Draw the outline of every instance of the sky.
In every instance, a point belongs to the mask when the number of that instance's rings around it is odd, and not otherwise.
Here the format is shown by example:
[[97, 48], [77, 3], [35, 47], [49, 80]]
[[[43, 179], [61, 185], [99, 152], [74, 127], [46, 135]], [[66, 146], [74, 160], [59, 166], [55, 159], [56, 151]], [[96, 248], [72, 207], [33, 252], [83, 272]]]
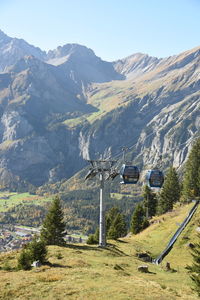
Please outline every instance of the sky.
[[51, 50], [68, 43], [78, 43], [94, 50], [95, 54], [105, 60], [112, 61], [123, 58], [138, 52], [146, 53], [152, 56], [163, 57], [174, 55], [193, 48], [200, 45], [200, 0], [170, 0], [166, 1], [162, 0], [0, 0], [0, 28], [3, 32], [12, 37], [22, 38], [32, 45], [39, 47], [43, 50]]

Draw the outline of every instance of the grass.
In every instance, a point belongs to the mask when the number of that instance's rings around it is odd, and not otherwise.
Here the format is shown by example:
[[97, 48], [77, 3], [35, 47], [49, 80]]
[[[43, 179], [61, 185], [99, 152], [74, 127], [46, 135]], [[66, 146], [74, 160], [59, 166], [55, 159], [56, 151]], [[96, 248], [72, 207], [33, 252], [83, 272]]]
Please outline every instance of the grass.
[[134, 191], [131, 191], [131, 193], [110, 193], [110, 197], [115, 199], [116, 200], [120, 200], [124, 197], [127, 197], [132, 198], [136, 196], [140, 196], [141, 194], [141, 190], [138, 189]]
[[73, 118], [65, 120], [63, 123], [64, 124], [68, 127], [71, 128], [73, 128], [81, 124], [83, 124], [87, 122], [85, 117], [84, 116], [80, 116], [82, 117]]
[[[49, 197], [44, 197], [36, 195], [32, 195], [28, 193], [15, 193], [1, 192], [0, 194], [0, 212], [4, 212], [15, 206], [23, 203], [24, 204], [29, 204], [42, 205], [42, 203], [50, 201], [53, 198]], [[8, 197], [8, 199], [1, 199], [3, 197]]]
[[112, 193], [110, 194], [111, 198], [113, 198], [117, 200], [121, 200], [124, 196], [127, 197], [133, 198], [132, 197], [134, 196], [130, 194], [124, 194], [116, 193]]
[[[191, 206], [191, 205], [177, 208], [174, 212], [165, 215], [155, 219], [153, 224], [143, 232], [137, 235], [122, 239], [116, 242], [110, 241], [107, 249], [102, 249], [95, 246], [76, 244], [71, 244], [65, 247], [50, 246], [48, 256], [50, 264], [28, 271], [8, 271], [0, 270], [1, 289], [0, 290], [0, 299], [8, 300], [13, 299], [82, 299], [88, 300], [99, 299], [105, 300], [110, 299], [123, 300], [121, 299], [154, 300], [173, 300], [177, 299], [190, 300], [196, 300], [199, 298], [191, 291], [191, 281], [186, 271], [185, 266], [191, 263], [191, 255], [183, 241], [182, 237], [186, 235], [192, 240], [195, 238], [195, 227], [199, 217], [199, 210], [182, 234], [175, 245], [173, 249], [161, 266], [157, 266], [149, 263], [145, 263], [149, 266], [149, 273], [138, 273], [137, 266], [145, 264], [136, 257], [137, 251], [148, 251], [154, 256], [161, 252], [166, 243], [177, 228], [176, 223], [181, 221], [186, 215]], [[12, 268], [16, 265], [16, 259], [19, 254], [18, 251], [0, 255], [0, 267], [2, 267], [5, 263]], [[164, 267], [165, 261], [169, 261], [176, 272], [167, 272]]]

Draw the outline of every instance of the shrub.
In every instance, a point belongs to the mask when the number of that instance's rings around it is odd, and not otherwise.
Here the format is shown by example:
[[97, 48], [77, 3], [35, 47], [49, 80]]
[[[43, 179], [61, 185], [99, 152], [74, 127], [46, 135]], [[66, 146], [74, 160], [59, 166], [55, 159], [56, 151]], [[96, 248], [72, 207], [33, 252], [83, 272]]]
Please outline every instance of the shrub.
[[28, 251], [24, 249], [21, 253], [18, 259], [18, 269], [26, 270], [30, 270], [31, 268], [31, 256], [30, 251]]

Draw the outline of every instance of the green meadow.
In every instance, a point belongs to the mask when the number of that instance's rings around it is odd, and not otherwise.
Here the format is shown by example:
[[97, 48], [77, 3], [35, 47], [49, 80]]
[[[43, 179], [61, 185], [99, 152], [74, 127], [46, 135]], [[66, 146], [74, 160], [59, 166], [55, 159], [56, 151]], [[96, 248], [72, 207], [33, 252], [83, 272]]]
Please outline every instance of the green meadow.
[[36, 195], [32, 195], [28, 193], [17, 193], [1, 192], [0, 195], [0, 212], [5, 212], [11, 208], [20, 204], [25, 204], [23, 205], [29, 204], [42, 205], [42, 203], [50, 201], [53, 198], [51, 197], [44, 197]]

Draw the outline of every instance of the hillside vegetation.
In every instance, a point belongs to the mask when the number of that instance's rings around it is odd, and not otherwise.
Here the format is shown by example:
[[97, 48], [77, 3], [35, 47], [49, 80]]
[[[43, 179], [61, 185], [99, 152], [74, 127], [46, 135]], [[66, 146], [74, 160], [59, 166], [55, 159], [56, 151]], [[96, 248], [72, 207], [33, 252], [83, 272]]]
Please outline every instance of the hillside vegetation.
[[[178, 224], [183, 221], [193, 204], [177, 207], [171, 212], [153, 219], [153, 224], [141, 233], [135, 236], [130, 236], [115, 242], [109, 241], [107, 249], [102, 249], [95, 246], [76, 244], [70, 244], [65, 247], [50, 246], [48, 257], [50, 264], [30, 271], [15, 271], [11, 269], [17, 265], [18, 252], [13, 252], [6, 254], [1, 254], [0, 259], [0, 278], [1, 282], [0, 299], [101, 299], [125, 299], [150, 300], [154, 299], [171, 300], [179, 299], [192, 300], [198, 300], [197, 296], [191, 290], [192, 284], [185, 267], [192, 263], [190, 248], [186, 245], [190, 242], [194, 243], [196, 236], [196, 229], [198, 224], [200, 208], [196, 213], [175, 244], [173, 249], [160, 266], [142, 262], [135, 256], [139, 252], [143, 252], [147, 251], [152, 257], [156, 257], [163, 249], [177, 228]], [[149, 273], [138, 273], [137, 267], [146, 263], [149, 267]], [[173, 271], [166, 271], [165, 267], [166, 261], [170, 262]], [[11, 271], [4, 271], [5, 267], [12, 270]]]

